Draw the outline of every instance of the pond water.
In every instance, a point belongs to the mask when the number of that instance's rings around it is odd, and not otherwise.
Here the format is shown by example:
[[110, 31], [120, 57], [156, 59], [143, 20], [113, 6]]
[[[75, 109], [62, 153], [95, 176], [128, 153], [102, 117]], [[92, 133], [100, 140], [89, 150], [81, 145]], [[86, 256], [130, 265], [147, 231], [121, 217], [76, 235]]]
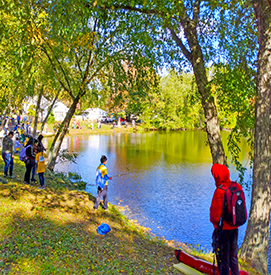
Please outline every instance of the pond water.
[[[207, 144], [207, 137], [205, 132], [197, 131], [184, 131], [180, 132], [167, 132], [119, 133], [70, 136], [65, 138], [62, 148], [78, 154], [77, 163], [58, 163], [54, 170], [64, 172], [77, 172], [87, 184], [87, 190], [96, 196], [95, 175], [100, 158], [104, 153], [108, 159], [107, 166], [109, 176], [113, 176], [113, 180], [109, 182], [108, 194], [110, 203], [126, 207], [125, 214], [129, 219], [137, 220], [140, 225], [150, 228], [151, 232], [168, 240], [174, 240], [193, 245], [205, 250], [211, 250], [211, 238], [213, 227], [209, 220], [209, 209], [215, 186], [210, 170], [212, 165], [212, 160], [209, 148]], [[248, 168], [245, 174], [245, 181], [251, 183], [251, 175], [247, 155], [248, 149], [245, 142], [240, 144], [242, 164]], [[246, 228], [246, 224], [239, 229], [239, 246], [242, 243]], [[245, 188], [248, 211], [250, 207], [251, 191]], [[231, 165], [231, 180], [238, 180], [237, 173]], [[222, 132], [222, 138], [225, 145], [228, 132]]]

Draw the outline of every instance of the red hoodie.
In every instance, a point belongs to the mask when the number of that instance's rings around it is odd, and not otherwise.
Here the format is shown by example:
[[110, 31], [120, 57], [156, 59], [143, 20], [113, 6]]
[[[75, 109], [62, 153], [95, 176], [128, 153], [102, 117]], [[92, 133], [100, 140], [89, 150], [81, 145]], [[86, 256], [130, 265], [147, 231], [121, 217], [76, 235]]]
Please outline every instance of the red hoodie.
[[[222, 185], [228, 188], [231, 184], [230, 175], [229, 169], [224, 165], [218, 164], [213, 164], [212, 169], [212, 174], [215, 180], [216, 187], [217, 187], [214, 193], [210, 209], [210, 220], [213, 224], [215, 228], [217, 227], [218, 223], [223, 211], [225, 191], [219, 188], [218, 187]], [[223, 230], [229, 230], [233, 229], [238, 228], [238, 227], [230, 225], [230, 224], [225, 221], [224, 220]], [[242, 190], [242, 188], [238, 183], [238, 185]]]

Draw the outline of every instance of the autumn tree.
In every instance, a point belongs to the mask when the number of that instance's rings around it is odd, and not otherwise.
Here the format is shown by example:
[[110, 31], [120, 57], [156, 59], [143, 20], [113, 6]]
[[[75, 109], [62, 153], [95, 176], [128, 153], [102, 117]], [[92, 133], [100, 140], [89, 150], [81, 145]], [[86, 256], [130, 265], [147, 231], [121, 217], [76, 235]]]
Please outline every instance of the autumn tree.
[[[226, 164], [226, 159], [223, 146], [221, 141], [220, 128], [213, 96], [210, 89], [210, 84], [207, 77], [207, 63], [211, 61], [215, 56], [215, 49], [214, 44], [215, 40], [216, 12], [209, 8], [205, 1], [197, 0], [193, 1], [158, 1], [147, 1], [135, 3], [128, 1], [96, 1], [92, 3], [100, 10], [120, 10], [127, 13], [127, 25], [134, 21], [138, 22], [141, 21], [145, 22], [145, 31], [152, 33], [151, 40], [145, 40], [146, 52], [155, 51], [157, 59], [163, 57], [164, 62], [175, 63], [179, 68], [183, 65], [185, 60], [192, 66], [195, 76], [198, 91], [201, 97], [201, 101], [204, 112], [207, 136], [214, 163], [221, 163]], [[135, 28], [134, 32], [137, 32], [139, 28]], [[213, 39], [209, 38], [213, 35]]]
[[159, 129], [193, 129], [204, 126], [200, 125], [200, 121], [204, 119], [200, 101], [195, 84], [193, 74], [186, 74], [184, 73], [180, 74], [173, 70], [168, 75], [161, 78], [159, 85], [159, 89], [151, 90], [149, 91], [148, 100], [142, 101], [138, 103], [141, 113], [140, 118], [142, 118], [145, 127]]
[[[149, 60], [136, 41], [131, 43], [130, 39], [126, 34], [127, 27], [126, 22], [126, 16], [120, 13], [116, 15], [109, 12], [103, 13], [98, 13], [90, 8], [85, 9], [85, 2], [79, 0], [75, 3], [68, 3], [64, 1], [59, 1], [52, 3], [44, 1], [37, 3], [33, 3], [32, 9], [25, 11], [28, 16], [27, 25], [24, 30], [29, 38], [29, 42], [33, 48], [37, 51], [40, 58], [46, 58], [50, 66], [49, 72], [51, 77], [56, 79], [70, 100], [71, 104], [68, 112], [64, 120], [61, 124], [56, 135], [49, 152], [51, 160], [48, 167], [53, 170], [61, 145], [62, 141], [68, 129], [72, 117], [76, 109], [77, 104], [86, 96], [90, 97], [95, 94], [98, 97], [101, 90], [104, 85], [109, 85], [114, 82], [127, 82], [128, 76], [122, 66], [123, 60], [132, 60], [134, 53], [141, 55], [143, 59]], [[60, 14], [62, 15], [55, 21], [55, 17]], [[140, 72], [143, 69], [139, 67], [136, 69]]]

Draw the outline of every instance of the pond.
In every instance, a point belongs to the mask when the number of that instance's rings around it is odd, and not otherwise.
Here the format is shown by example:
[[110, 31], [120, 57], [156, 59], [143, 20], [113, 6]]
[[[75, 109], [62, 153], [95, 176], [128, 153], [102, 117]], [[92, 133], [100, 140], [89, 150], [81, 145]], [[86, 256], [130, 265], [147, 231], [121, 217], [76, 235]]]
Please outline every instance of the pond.
[[[205, 250], [211, 250], [211, 238], [213, 227], [209, 220], [209, 209], [215, 186], [210, 170], [212, 165], [212, 160], [207, 141], [206, 133], [201, 131], [180, 131], [174, 132], [115, 133], [107, 134], [83, 135], [70, 136], [65, 139], [62, 146], [72, 152], [78, 153], [77, 163], [58, 163], [54, 170], [64, 172], [77, 172], [87, 184], [87, 190], [96, 196], [95, 177], [100, 158], [104, 153], [108, 159], [107, 166], [109, 176], [114, 176], [110, 182], [108, 193], [110, 203], [125, 207], [125, 215], [130, 219], [136, 220], [140, 225], [150, 228], [151, 232], [168, 240], [174, 240], [189, 244]], [[242, 164], [248, 168], [245, 174], [245, 181], [251, 183], [251, 173], [247, 155], [248, 149], [244, 141], [240, 144]], [[239, 229], [239, 245], [243, 242], [246, 224]], [[250, 191], [248, 186], [245, 191], [248, 211], [250, 207]], [[238, 179], [237, 173], [232, 165], [230, 168], [232, 181]], [[228, 133], [222, 131], [222, 138], [225, 146]]]

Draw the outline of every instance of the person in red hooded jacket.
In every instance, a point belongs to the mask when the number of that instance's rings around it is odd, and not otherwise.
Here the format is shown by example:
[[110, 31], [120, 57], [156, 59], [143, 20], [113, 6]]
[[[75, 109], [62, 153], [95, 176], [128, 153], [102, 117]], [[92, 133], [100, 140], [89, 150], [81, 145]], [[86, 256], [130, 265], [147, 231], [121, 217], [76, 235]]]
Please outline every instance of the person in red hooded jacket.
[[[221, 258], [220, 275], [229, 275], [229, 267], [231, 270], [231, 275], [239, 275], [238, 260], [238, 247], [237, 243], [238, 235], [238, 227], [231, 225], [225, 221], [223, 221], [222, 233], [221, 240]], [[216, 187], [217, 187], [214, 193], [210, 209], [210, 220], [216, 229], [219, 223], [220, 217], [222, 216], [224, 205], [224, 198], [225, 192], [223, 189], [219, 188], [221, 185], [227, 188], [231, 185], [230, 174], [229, 169], [225, 165], [217, 164], [213, 164], [212, 169], [212, 174], [215, 180]], [[241, 190], [243, 188], [238, 184]]]

